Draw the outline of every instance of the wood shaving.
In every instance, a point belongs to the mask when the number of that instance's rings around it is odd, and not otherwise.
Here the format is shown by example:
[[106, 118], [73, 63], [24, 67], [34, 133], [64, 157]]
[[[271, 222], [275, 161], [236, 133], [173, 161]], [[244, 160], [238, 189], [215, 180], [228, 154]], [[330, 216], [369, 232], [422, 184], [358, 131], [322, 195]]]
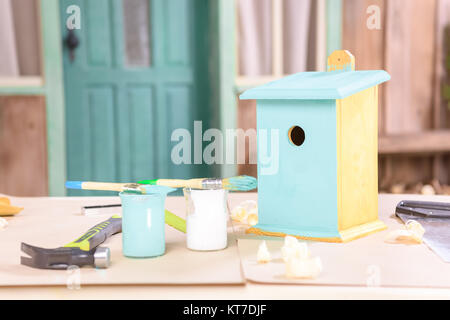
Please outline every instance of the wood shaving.
[[385, 242], [390, 243], [418, 244], [422, 243], [425, 230], [422, 225], [418, 222], [413, 220], [408, 220], [405, 225], [405, 229], [400, 229], [390, 232], [385, 239]]
[[320, 274], [322, 270], [322, 263], [320, 257], [318, 257], [303, 259], [296, 257], [290, 257], [286, 263], [286, 277], [291, 278], [301, 278], [312, 279], [317, 278]]
[[429, 185], [425, 185], [421, 188], [420, 192], [421, 194], [426, 195], [435, 195], [436, 193], [434, 188], [432, 187], [434, 186]]
[[322, 270], [322, 265], [320, 257], [311, 257], [310, 254], [309, 249], [306, 242], [299, 242], [297, 238], [290, 236], [286, 236], [283, 247], [281, 249], [283, 261], [285, 262], [286, 277], [291, 278], [306, 278], [313, 279], [319, 276]]
[[286, 264], [289, 258], [294, 257], [302, 259], [306, 259], [310, 256], [308, 248], [306, 243], [304, 242], [298, 242], [298, 241], [295, 237], [287, 236], [286, 235], [284, 245], [281, 249], [282, 256], [283, 260]]
[[267, 263], [271, 261], [272, 260], [271, 255], [267, 247], [266, 241], [262, 241], [260, 245], [259, 246], [257, 254], [257, 259], [258, 263]]
[[251, 226], [253, 226], [257, 224], [258, 222], [258, 215], [253, 213], [247, 216], [247, 223]]
[[8, 223], [6, 219], [2, 218], [0, 218], [0, 230], [5, 229], [7, 227]]
[[246, 200], [231, 210], [231, 217], [234, 221], [252, 226], [256, 225], [258, 222], [258, 213], [257, 202], [252, 200]]

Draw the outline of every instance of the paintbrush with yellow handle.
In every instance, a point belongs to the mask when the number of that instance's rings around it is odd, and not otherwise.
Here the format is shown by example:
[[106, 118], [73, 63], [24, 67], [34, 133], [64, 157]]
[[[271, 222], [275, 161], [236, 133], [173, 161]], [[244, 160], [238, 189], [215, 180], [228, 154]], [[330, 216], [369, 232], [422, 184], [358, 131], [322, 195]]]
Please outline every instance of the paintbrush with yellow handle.
[[183, 180], [177, 179], [165, 179], [143, 180], [138, 182], [139, 184], [148, 185], [154, 185], [165, 186], [175, 188], [183, 188], [206, 189], [224, 189], [234, 191], [249, 191], [257, 188], [257, 181], [254, 177], [242, 175], [240, 176], [222, 179], [210, 178], [203, 178]]
[[146, 189], [139, 184], [133, 183], [119, 183], [99, 182], [67, 181], [65, 185], [67, 189], [80, 189], [84, 190], [107, 191], [126, 192], [135, 193], [139, 193], [146, 194]]
[[103, 191], [129, 192], [146, 194], [144, 186], [147, 185], [154, 185], [165, 186], [175, 188], [213, 189], [224, 189], [234, 191], [249, 191], [257, 188], [257, 182], [256, 178], [248, 176], [239, 176], [230, 178], [220, 179], [203, 178], [182, 180], [178, 179], [164, 179], [144, 180], [137, 183], [118, 183], [96, 182], [68, 181], [66, 183], [66, 188], [71, 189], [96, 190]]

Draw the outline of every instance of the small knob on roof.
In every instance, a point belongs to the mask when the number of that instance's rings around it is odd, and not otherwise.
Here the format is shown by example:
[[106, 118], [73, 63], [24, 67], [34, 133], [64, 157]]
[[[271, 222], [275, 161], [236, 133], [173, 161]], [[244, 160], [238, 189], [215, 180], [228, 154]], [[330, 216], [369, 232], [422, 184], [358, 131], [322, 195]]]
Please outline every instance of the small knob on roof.
[[354, 71], [355, 69], [355, 57], [347, 50], [336, 50], [328, 57], [328, 61], [327, 63], [329, 72], [334, 71]]

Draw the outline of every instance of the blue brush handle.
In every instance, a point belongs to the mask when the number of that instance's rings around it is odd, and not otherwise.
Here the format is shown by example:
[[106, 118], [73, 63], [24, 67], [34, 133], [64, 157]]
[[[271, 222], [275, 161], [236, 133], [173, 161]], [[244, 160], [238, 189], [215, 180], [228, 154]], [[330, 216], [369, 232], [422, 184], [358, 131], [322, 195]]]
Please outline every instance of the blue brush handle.
[[83, 189], [82, 187], [82, 183], [84, 182], [80, 181], [66, 181], [65, 186], [68, 189]]

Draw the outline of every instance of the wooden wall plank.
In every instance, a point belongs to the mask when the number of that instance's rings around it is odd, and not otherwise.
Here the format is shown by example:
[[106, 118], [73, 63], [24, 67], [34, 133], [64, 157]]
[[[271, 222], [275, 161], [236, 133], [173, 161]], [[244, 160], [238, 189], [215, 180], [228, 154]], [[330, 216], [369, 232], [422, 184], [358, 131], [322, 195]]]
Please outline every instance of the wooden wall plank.
[[[345, 0], [343, 4], [343, 48], [350, 51], [355, 56], [356, 62], [356, 70], [377, 70], [384, 69], [384, 50], [385, 36], [384, 32], [385, 22], [384, 16], [385, 8], [385, 0]], [[377, 5], [380, 9], [380, 29], [369, 29], [367, 26], [367, 20], [369, 16], [367, 13], [367, 8], [372, 5]], [[380, 86], [379, 95], [379, 101], [378, 124], [380, 133], [384, 132], [384, 123], [383, 119], [384, 111], [384, 86]]]
[[48, 185], [46, 119], [46, 113], [45, 98], [42, 96], [2, 96], [0, 99], [0, 193], [3, 193], [16, 196], [44, 196], [48, 195]]
[[[445, 39], [446, 35], [445, 30], [450, 23], [450, 0], [437, 0], [436, 9], [435, 38], [435, 65], [433, 107], [433, 124], [434, 128], [438, 129], [447, 127], [447, 117], [450, 113], [447, 109], [446, 103], [443, 101], [442, 96], [441, 88], [446, 79], [446, 53], [448, 50], [448, 45]], [[450, 180], [450, 172], [449, 168], [450, 164], [450, 159], [441, 155], [433, 157], [433, 178], [443, 184], [448, 184]]]
[[[433, 160], [436, 156], [423, 156], [411, 158], [409, 153], [418, 153], [443, 152], [446, 147], [445, 143], [438, 146], [432, 141], [442, 141], [442, 134], [427, 131], [442, 127], [442, 114], [436, 113], [436, 106], [440, 97], [439, 83], [436, 66], [440, 57], [435, 55], [441, 46], [438, 31], [442, 32], [442, 28], [445, 23], [439, 20], [439, 15], [446, 15], [445, 10], [448, 0], [433, 0], [429, 1], [411, 0], [388, 1], [384, 0], [344, 0], [343, 17], [343, 46], [356, 56], [356, 69], [386, 69], [393, 78], [381, 88], [379, 119], [380, 147], [380, 184], [381, 188], [400, 182], [405, 183], [426, 182], [431, 181], [432, 177], [438, 175], [442, 177], [446, 173], [437, 173], [436, 163], [442, 164], [444, 157], [439, 156], [440, 160]], [[370, 5], [377, 5], [381, 10], [381, 30], [369, 30], [366, 24], [369, 16], [367, 10]], [[413, 140], [422, 141], [419, 145]], [[391, 156], [392, 152], [401, 155]], [[396, 152], [391, 148], [399, 148]], [[430, 144], [426, 143], [430, 138]], [[391, 140], [390, 135], [394, 135]]]
[[420, 133], [383, 136], [379, 136], [379, 154], [423, 154], [446, 153], [450, 153], [450, 130], [432, 130], [434, 131], [420, 132]]
[[[249, 129], [256, 129], [257, 126], [256, 121], [256, 100], [239, 100], [238, 103], [239, 113], [238, 111], [237, 127], [243, 129], [245, 132]], [[238, 174], [243, 174], [252, 176], [257, 177], [257, 164], [249, 164], [250, 154], [255, 156], [257, 152], [256, 145], [252, 147], [247, 139], [246, 141], [245, 150], [246, 154], [245, 158], [246, 162], [245, 164], [238, 164]]]
[[[383, 120], [384, 124], [384, 134], [388, 135], [395, 134], [418, 133], [434, 128], [432, 119], [433, 107], [434, 58], [436, 1], [404, 0], [386, 1], [386, 10], [385, 69], [391, 74], [392, 78], [385, 86], [385, 100]], [[386, 168], [391, 174], [388, 181], [384, 180], [382, 184], [429, 182], [432, 178], [432, 158], [411, 158], [407, 156], [389, 158], [385, 164], [393, 168]]]
[[386, 24], [385, 68], [391, 74], [392, 78], [386, 85], [386, 105], [385, 124], [386, 134], [417, 132], [432, 128], [432, 115], [434, 59], [435, 0], [426, 1], [416, 0], [387, 1]]

